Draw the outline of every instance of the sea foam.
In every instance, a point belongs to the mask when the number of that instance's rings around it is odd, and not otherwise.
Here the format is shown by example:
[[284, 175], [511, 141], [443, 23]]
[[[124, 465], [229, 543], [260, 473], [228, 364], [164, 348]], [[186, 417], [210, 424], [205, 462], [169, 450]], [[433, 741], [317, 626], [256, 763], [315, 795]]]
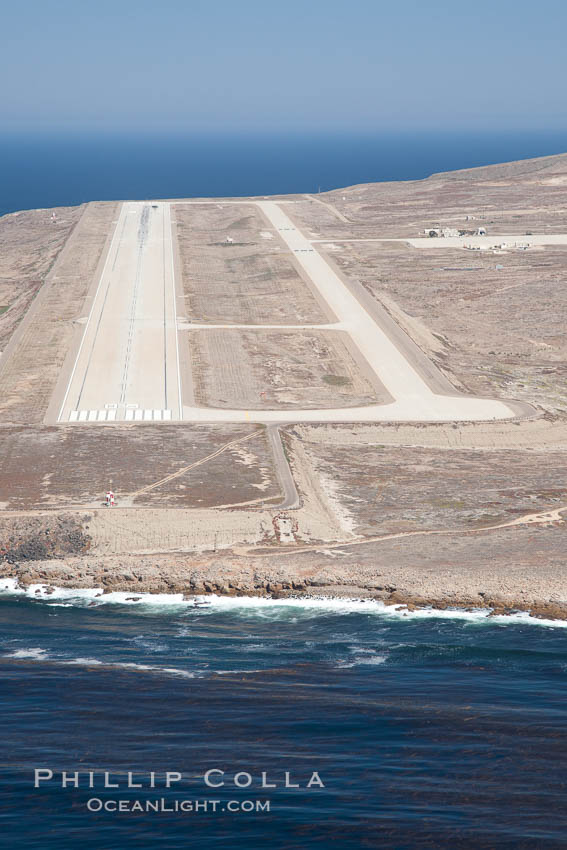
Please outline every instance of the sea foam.
[[187, 678], [195, 678], [195, 673], [179, 668], [143, 664], [132, 662], [125, 662], [105, 661], [92, 657], [78, 657], [68, 658], [56, 653], [49, 653], [41, 647], [31, 647], [18, 649], [4, 655], [4, 657], [13, 659], [46, 662], [59, 665], [83, 667], [90, 668], [95, 667], [105, 669], [122, 669], [128, 671], [155, 674], [163, 674]]
[[24, 596], [32, 600], [57, 604], [63, 602], [79, 607], [103, 605], [140, 606], [156, 610], [181, 609], [197, 611], [201, 613], [230, 613], [269, 619], [279, 619], [296, 615], [303, 616], [365, 614], [379, 617], [383, 619], [416, 620], [432, 618], [458, 620], [471, 623], [489, 623], [493, 625], [521, 624], [561, 628], [567, 628], [567, 621], [536, 618], [525, 612], [493, 615], [491, 608], [465, 609], [456, 608], [440, 609], [426, 607], [410, 611], [402, 604], [387, 605], [379, 600], [354, 598], [311, 597], [307, 596], [273, 599], [268, 597], [203, 595], [189, 596], [182, 594], [159, 594], [128, 592], [105, 592], [103, 588], [64, 588], [42, 584], [33, 584], [23, 589], [14, 578], [2, 578], [0, 582], [0, 597]]

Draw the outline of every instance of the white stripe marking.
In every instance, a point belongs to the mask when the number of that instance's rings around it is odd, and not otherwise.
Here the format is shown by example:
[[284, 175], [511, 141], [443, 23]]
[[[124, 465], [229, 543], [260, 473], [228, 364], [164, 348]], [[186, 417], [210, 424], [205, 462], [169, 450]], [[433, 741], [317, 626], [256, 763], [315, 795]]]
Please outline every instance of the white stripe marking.
[[167, 204], [168, 221], [170, 232], [171, 275], [172, 279], [173, 301], [173, 324], [175, 339], [178, 393], [179, 419], [182, 419], [183, 413], [182, 401], [181, 380], [179, 350], [179, 341], [177, 329], [176, 295], [175, 282], [174, 261], [173, 248], [173, 236], [171, 222], [171, 204]]
[[93, 299], [91, 307], [87, 321], [84, 327], [83, 335], [78, 350], [62, 405], [59, 412], [58, 421], [61, 420], [77, 367], [94, 309], [102, 282], [105, 276], [107, 266], [110, 260], [119, 229], [119, 223], [121, 219], [124, 205], [122, 205], [120, 213], [105, 262]]

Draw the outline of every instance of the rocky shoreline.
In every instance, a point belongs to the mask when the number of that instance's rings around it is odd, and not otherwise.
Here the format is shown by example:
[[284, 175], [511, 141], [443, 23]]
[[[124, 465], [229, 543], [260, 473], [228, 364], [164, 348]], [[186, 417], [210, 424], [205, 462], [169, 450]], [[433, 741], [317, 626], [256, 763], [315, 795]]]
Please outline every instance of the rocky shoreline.
[[79, 557], [11, 563], [4, 561], [0, 566], [0, 578], [15, 578], [20, 586], [26, 588], [34, 584], [76, 589], [102, 588], [106, 592], [149, 593], [195, 595], [261, 596], [276, 599], [301, 596], [323, 598], [373, 599], [388, 605], [402, 606], [410, 612], [420, 608], [479, 610], [489, 610], [494, 616], [525, 612], [534, 617], [549, 620], [567, 620], [567, 602], [557, 592], [557, 587], [541, 582], [531, 585], [528, 593], [523, 582], [511, 581], [510, 575], [490, 581], [483, 572], [472, 570], [466, 571], [466, 580], [449, 584], [440, 576], [435, 577], [418, 568], [379, 567], [323, 566], [315, 552], [300, 562], [291, 554], [285, 565], [274, 564], [274, 559], [240, 556], [233, 553], [189, 556], [185, 554], [141, 556]]

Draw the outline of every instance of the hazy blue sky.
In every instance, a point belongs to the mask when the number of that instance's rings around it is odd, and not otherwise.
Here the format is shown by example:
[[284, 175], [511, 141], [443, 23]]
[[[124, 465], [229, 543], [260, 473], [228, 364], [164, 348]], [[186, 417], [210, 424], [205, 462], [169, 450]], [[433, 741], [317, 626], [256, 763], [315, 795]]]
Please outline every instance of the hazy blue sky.
[[101, 127], [107, 130], [140, 129], [291, 129], [334, 128], [339, 130], [462, 129], [561, 129], [567, 127], [566, 101], [567, 53], [567, 3], [563, 0], [468, 0], [285, 0], [208, 0], [20, 0], [3, 4], [0, 44], [0, 116], [5, 128]]

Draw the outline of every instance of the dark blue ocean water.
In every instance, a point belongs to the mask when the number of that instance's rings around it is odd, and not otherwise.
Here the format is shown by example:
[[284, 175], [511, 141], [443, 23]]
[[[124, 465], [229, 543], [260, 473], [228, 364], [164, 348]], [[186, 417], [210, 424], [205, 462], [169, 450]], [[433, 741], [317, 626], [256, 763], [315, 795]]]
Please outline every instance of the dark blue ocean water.
[[0, 214], [20, 209], [79, 204], [91, 200], [211, 196], [239, 196], [323, 191], [363, 182], [415, 179], [437, 172], [559, 153], [567, 151], [567, 132], [480, 133], [325, 134], [173, 135], [66, 135], [29, 134], [25, 136], [4, 133], [0, 138]]
[[[112, 603], [88, 596], [79, 600], [56, 595], [38, 602], [20, 594], [0, 600], [0, 670], [2, 693], [2, 728], [0, 833], [7, 847], [39, 850], [208, 847], [249, 848], [551, 848], [566, 846], [567, 814], [565, 806], [567, 631], [564, 627], [476, 615], [420, 616], [385, 611], [370, 604], [222, 601], [199, 607], [173, 600], [134, 601], [125, 594]], [[87, 810], [91, 806], [163, 800], [167, 809], [184, 800], [209, 801], [207, 811], [116, 812]], [[203, 784], [205, 771], [224, 771], [225, 787], [212, 789]], [[228, 811], [229, 806], [270, 801], [270, 811]], [[62, 771], [79, 771], [79, 788], [60, 788]], [[34, 768], [52, 769], [53, 779], [33, 789]], [[233, 777], [238, 772], [252, 776], [251, 787], [234, 788]], [[165, 771], [182, 773], [182, 781], [164, 789]], [[315, 770], [325, 787], [304, 787]], [[128, 770], [143, 789], [126, 789]], [[104, 770], [120, 789], [104, 789]], [[286, 770], [299, 788], [282, 787]], [[261, 788], [262, 771], [277, 788]], [[148, 787], [152, 770], [157, 788]], [[87, 787], [92, 770], [94, 788]]]

